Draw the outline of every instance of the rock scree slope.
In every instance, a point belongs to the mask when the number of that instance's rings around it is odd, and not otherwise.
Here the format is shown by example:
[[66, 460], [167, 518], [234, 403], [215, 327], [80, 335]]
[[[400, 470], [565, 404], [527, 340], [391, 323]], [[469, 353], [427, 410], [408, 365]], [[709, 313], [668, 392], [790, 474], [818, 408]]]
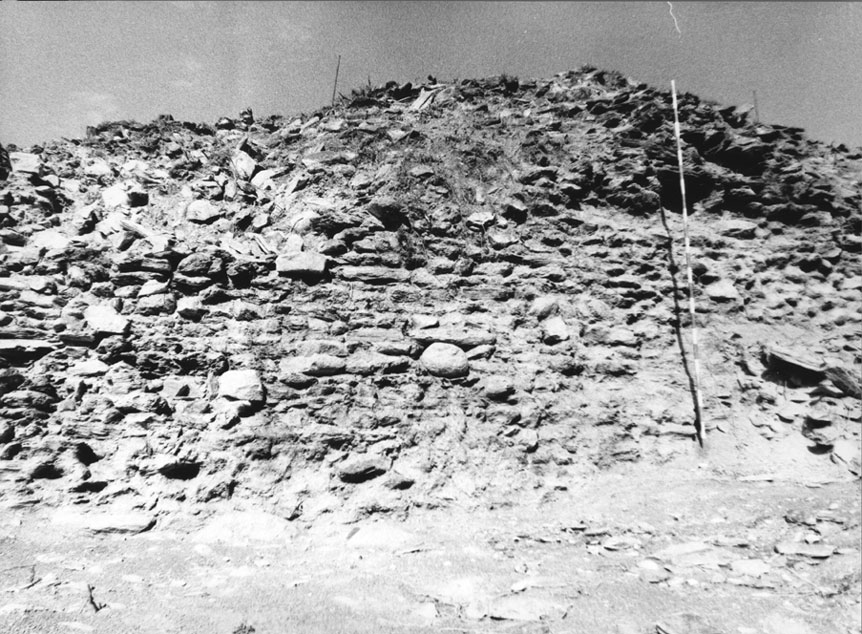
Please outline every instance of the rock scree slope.
[[[127, 508], [159, 514], [218, 500], [255, 501], [290, 519], [312, 520], [326, 513], [395, 513], [477, 498], [492, 506], [563, 490], [577, 477], [624, 461], [657, 463], [696, 444], [692, 395], [680, 346], [690, 350], [671, 94], [613, 73], [586, 67], [538, 81], [510, 77], [369, 87], [309, 116], [255, 118], [251, 110], [208, 126], [161, 117], [148, 124], [120, 120], [89, 128], [86, 137], [8, 151], [0, 189], [0, 500], [8, 508], [72, 503], [90, 509], [122, 499]], [[757, 122], [745, 108], [723, 107], [683, 93], [680, 108], [703, 371], [704, 421], [708, 444], [763, 450], [797, 442], [848, 477], [859, 474], [862, 151], [809, 140], [800, 129]]]

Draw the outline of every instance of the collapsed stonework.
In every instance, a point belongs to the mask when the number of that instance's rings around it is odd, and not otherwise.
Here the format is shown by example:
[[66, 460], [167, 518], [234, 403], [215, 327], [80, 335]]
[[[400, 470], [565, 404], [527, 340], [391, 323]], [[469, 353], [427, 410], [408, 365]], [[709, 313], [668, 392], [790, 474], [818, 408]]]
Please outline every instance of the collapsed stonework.
[[[264, 500], [286, 517], [310, 519], [346, 505], [358, 514], [432, 508], [468, 496], [503, 504], [524, 490], [555, 491], [578, 474], [623, 461], [660, 461], [694, 437], [692, 399], [679, 345], [689, 323], [681, 303], [679, 193], [669, 94], [609, 72], [584, 67], [546, 80], [491, 79], [383, 86], [354, 93], [337, 106], [294, 118], [222, 118], [213, 126], [161, 117], [152, 123], [112, 122], [89, 129], [87, 137], [11, 152], [0, 195], [0, 499], [10, 506], [69, 502], [95, 506], [121, 498], [149, 512], [231, 498]], [[705, 421], [708, 434], [800, 435], [841, 469], [859, 472], [859, 350], [862, 153], [809, 140], [800, 129], [754, 122], [743, 108], [723, 108], [686, 93], [680, 99], [700, 327], [703, 331]]]

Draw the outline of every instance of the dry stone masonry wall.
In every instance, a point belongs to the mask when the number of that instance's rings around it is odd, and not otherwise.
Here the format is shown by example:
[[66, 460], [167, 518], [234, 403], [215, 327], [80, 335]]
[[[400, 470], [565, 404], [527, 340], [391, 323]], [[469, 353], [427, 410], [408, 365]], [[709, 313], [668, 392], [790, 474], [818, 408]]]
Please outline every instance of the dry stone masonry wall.
[[[356, 91], [336, 107], [293, 118], [222, 118], [213, 126], [160, 118], [151, 123], [111, 122], [89, 129], [86, 138], [8, 152], [0, 194], [0, 498], [8, 506], [69, 501], [96, 506], [122, 497], [149, 511], [231, 498], [265, 499], [290, 519], [314, 517], [347, 504], [359, 514], [431, 507], [478, 495], [502, 504], [520, 491], [564, 489], [572, 475], [624, 461], [661, 461], [694, 438], [693, 407], [677, 337], [686, 338], [677, 172], [669, 94], [609, 72], [584, 67], [546, 80], [490, 79], [398, 85]], [[738, 434], [743, 427], [769, 438], [800, 434], [825, 458], [859, 475], [860, 248], [862, 152], [811, 141], [799, 129], [754, 122], [745, 109], [717, 106], [685, 93], [680, 100], [705, 377], [706, 426], [710, 434]]]

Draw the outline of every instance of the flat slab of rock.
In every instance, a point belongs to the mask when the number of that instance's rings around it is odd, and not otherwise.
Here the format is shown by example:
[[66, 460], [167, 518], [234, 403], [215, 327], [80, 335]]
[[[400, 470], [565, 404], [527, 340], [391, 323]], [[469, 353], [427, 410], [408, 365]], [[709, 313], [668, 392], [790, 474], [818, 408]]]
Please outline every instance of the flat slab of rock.
[[385, 373], [405, 372], [409, 367], [409, 360], [379, 353], [366, 351], [355, 354], [347, 359], [345, 369], [347, 373], [365, 376], [380, 372]]
[[758, 227], [756, 223], [740, 219], [724, 219], [718, 225], [716, 230], [720, 235], [740, 239], [750, 239], [754, 238]]
[[76, 376], [82, 376], [86, 377], [99, 376], [106, 373], [109, 369], [109, 365], [97, 359], [87, 359], [76, 364], [69, 369], [69, 374]]
[[447, 343], [436, 342], [431, 344], [421, 355], [420, 362], [431, 375], [447, 378], [456, 378], [466, 376], [469, 372], [469, 362], [465, 353], [462, 349], [455, 345]]
[[190, 203], [187, 208], [186, 213], [188, 220], [198, 223], [203, 224], [211, 223], [215, 220], [224, 216], [224, 210], [207, 200], [197, 200]]
[[425, 345], [437, 342], [455, 345], [466, 350], [482, 345], [494, 345], [497, 340], [496, 334], [476, 329], [452, 327], [441, 327], [439, 328], [424, 328], [411, 331], [410, 336], [418, 342]]
[[37, 232], [32, 235], [29, 240], [29, 244], [42, 249], [51, 250], [57, 249], [58, 250], [66, 249], [72, 241], [61, 232], [53, 229], [49, 229]]
[[21, 353], [46, 353], [54, 350], [57, 346], [51, 342], [46, 340], [30, 339], [0, 339], [0, 356], [15, 355]]
[[519, 595], [500, 598], [490, 603], [487, 609], [487, 615], [493, 620], [534, 621], [560, 617], [565, 611], [565, 606], [548, 598]]
[[779, 346], [773, 344], [766, 352], [767, 362], [771, 368], [780, 372], [798, 373], [801, 377], [818, 382], [825, 376], [826, 367], [821, 358], [802, 351], [798, 351]]
[[296, 254], [279, 256], [276, 260], [276, 271], [281, 275], [289, 277], [320, 277], [325, 273], [327, 268], [329, 259], [324, 255], [318, 253], [308, 252], [302, 252]]
[[339, 477], [342, 481], [350, 483], [360, 483], [377, 477], [386, 473], [390, 466], [390, 460], [382, 456], [357, 455], [349, 458], [339, 465], [338, 470]]
[[283, 374], [304, 374], [310, 376], [331, 376], [345, 373], [347, 364], [345, 359], [332, 355], [326, 354], [314, 354], [306, 356], [300, 356], [284, 359], [280, 363], [280, 372]]
[[252, 402], [252, 403], [265, 401], [265, 388], [257, 371], [249, 369], [242, 369], [240, 370], [230, 370], [226, 372], [219, 377], [219, 383], [218, 396], [224, 397], [236, 400], [242, 400]]
[[835, 551], [835, 546], [824, 544], [811, 544], [799, 542], [780, 542], [774, 547], [777, 553], [787, 555], [795, 555], [818, 559], [824, 559], [830, 557]]
[[726, 279], [722, 279], [706, 286], [703, 293], [712, 300], [718, 302], [726, 302], [739, 301], [741, 298], [733, 283]]
[[359, 281], [371, 284], [381, 284], [406, 282], [411, 277], [408, 270], [376, 266], [342, 266], [337, 269], [337, 274], [339, 278], [350, 281]]
[[127, 335], [129, 327], [129, 320], [115, 311], [113, 307], [106, 305], [96, 305], [87, 307], [84, 312], [84, 317], [87, 324], [92, 330], [99, 334], [114, 335]]
[[749, 576], [754, 577], [759, 577], [770, 572], [772, 568], [768, 563], [760, 559], [741, 559], [731, 563], [731, 569], [734, 574]]
[[206, 313], [206, 309], [201, 300], [197, 297], [181, 297], [177, 302], [176, 311], [181, 317], [192, 320], [196, 320], [201, 318]]
[[99, 534], [137, 534], [148, 530], [155, 525], [156, 519], [154, 515], [145, 512], [129, 511], [82, 513], [65, 509], [61, 509], [55, 512], [51, 519], [53, 523], [62, 525]]
[[9, 155], [13, 171], [17, 172], [26, 173], [39, 174], [43, 163], [41, 157], [36, 154], [21, 152], [10, 152]]
[[737, 559], [731, 551], [700, 541], [694, 541], [669, 546], [655, 553], [654, 557], [680, 567], [711, 566], [726, 565]]

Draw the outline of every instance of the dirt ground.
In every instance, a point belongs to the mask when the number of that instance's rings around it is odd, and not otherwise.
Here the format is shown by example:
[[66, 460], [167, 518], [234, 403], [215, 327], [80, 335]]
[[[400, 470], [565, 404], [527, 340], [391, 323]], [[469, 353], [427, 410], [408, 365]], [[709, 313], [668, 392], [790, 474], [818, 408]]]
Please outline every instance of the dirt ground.
[[252, 508], [226, 504], [209, 514], [164, 516], [145, 532], [95, 533], [99, 515], [68, 509], [7, 508], [0, 523], [0, 631], [20, 634], [65, 632], [230, 634], [304, 632], [556, 632], [707, 634], [842, 634], [860, 631], [860, 492], [858, 478], [806, 450], [804, 439], [794, 435], [781, 442], [736, 444], [730, 434], [714, 433], [705, 451], [681, 440], [677, 454], [664, 465], [619, 464], [590, 479], [560, 485], [553, 495], [499, 502], [453, 503], [452, 508], [416, 511], [402, 518], [372, 518], [356, 522], [334, 512], [304, 525]]

